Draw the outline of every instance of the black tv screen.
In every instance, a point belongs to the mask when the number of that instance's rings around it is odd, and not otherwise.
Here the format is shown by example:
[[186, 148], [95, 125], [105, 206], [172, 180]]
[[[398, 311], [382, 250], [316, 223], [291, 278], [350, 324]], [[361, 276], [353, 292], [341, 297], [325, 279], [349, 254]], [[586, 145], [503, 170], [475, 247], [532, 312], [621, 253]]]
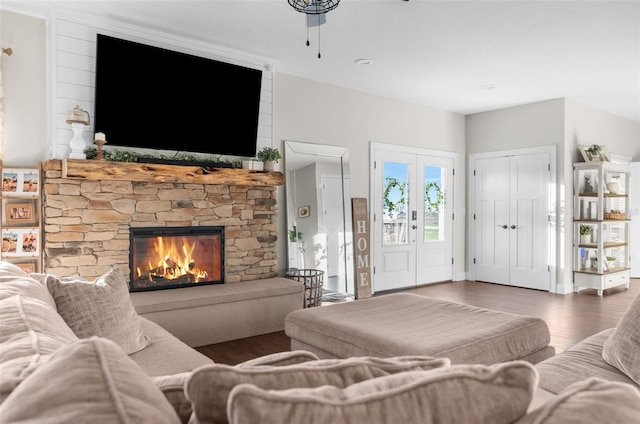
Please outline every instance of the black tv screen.
[[262, 71], [187, 54], [98, 34], [97, 38], [94, 131], [105, 133], [108, 146], [123, 146], [139, 148], [252, 157], [256, 156], [256, 150]]

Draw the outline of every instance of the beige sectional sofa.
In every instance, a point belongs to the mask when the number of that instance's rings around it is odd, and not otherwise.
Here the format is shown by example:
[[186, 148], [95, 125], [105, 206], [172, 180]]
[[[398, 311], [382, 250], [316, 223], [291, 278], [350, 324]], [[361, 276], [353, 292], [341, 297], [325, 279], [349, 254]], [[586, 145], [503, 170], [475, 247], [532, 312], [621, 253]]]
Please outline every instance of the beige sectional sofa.
[[[634, 383], [588, 378], [561, 389], [557, 395], [538, 389], [548, 379], [565, 378], [550, 366], [561, 366], [551, 358], [535, 366], [523, 361], [513, 361], [490, 365], [451, 365], [450, 359], [413, 356], [383, 358], [357, 357], [342, 359], [318, 359], [312, 352], [294, 351], [264, 356], [236, 366], [215, 364], [154, 323], [139, 316], [134, 310], [122, 274], [116, 268], [93, 282], [60, 278], [44, 274], [27, 275], [11, 264], [0, 262], [0, 422], [66, 423], [71, 422], [128, 423], [254, 423], [357, 423], [518, 423], [637, 423], [640, 416], [640, 402], [634, 356], [616, 355], [608, 360], [624, 368]], [[618, 328], [606, 339], [625, 351], [633, 347]]]

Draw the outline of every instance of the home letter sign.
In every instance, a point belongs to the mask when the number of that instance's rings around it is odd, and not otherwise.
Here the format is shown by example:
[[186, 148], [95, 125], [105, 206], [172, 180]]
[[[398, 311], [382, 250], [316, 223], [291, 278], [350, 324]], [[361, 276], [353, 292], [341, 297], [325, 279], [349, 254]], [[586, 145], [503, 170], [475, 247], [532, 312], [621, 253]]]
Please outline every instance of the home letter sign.
[[356, 299], [372, 297], [371, 282], [371, 278], [369, 262], [370, 252], [369, 222], [366, 198], [352, 198], [352, 215], [354, 235], [354, 253], [355, 259], [354, 263], [355, 271], [355, 295]]

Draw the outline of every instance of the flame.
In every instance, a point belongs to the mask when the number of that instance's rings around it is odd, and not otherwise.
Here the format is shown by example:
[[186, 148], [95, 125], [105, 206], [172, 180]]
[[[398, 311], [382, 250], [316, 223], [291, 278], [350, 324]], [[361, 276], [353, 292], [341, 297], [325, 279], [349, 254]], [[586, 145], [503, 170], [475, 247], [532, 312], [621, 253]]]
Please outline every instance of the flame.
[[165, 244], [163, 237], [159, 236], [154, 242], [154, 250], [157, 259], [155, 264], [149, 261], [148, 266], [148, 271], [143, 271], [137, 266], [137, 271], [138, 277], [143, 277], [153, 281], [153, 277], [160, 277], [170, 280], [187, 276], [197, 282], [208, 277], [208, 273], [204, 270], [198, 267], [193, 257], [193, 253], [196, 247], [196, 243], [191, 244], [183, 237], [181, 246], [176, 244], [177, 237], [171, 237], [170, 242]]

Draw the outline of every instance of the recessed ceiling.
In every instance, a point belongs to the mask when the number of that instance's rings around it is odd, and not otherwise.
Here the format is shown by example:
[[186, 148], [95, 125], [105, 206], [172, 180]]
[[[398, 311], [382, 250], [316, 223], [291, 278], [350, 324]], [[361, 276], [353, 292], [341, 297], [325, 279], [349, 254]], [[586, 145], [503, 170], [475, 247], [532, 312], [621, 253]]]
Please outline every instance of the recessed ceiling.
[[[304, 15], [295, 11], [285, 0], [233, 1], [83, 1], [22, 2], [4, 0], [1, 7], [9, 10], [31, 12], [46, 16], [46, 8], [53, 5], [85, 12], [94, 12], [111, 19], [163, 31], [256, 55], [273, 62], [275, 71], [463, 114], [469, 114], [556, 98], [565, 97], [640, 123], [640, 1], [457, 1], [343, 0], [336, 9], [326, 14], [327, 22], [320, 27], [321, 59], [317, 59], [318, 27], [309, 30], [310, 47], [306, 47], [307, 31]], [[367, 66], [358, 66], [354, 62], [362, 57], [374, 62]]]

